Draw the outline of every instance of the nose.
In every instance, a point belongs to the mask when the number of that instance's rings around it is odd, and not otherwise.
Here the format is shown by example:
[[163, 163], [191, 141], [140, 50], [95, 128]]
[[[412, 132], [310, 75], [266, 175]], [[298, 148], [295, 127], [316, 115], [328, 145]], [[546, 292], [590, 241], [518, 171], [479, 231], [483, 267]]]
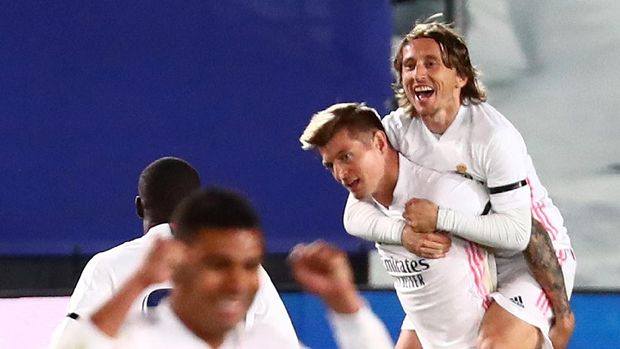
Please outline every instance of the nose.
[[420, 62], [416, 64], [414, 75], [416, 81], [420, 81], [424, 79], [425, 78], [427, 74], [427, 70], [425, 66]]
[[247, 270], [243, 268], [233, 268], [228, 271], [226, 281], [226, 290], [232, 294], [240, 294], [244, 292], [248, 287], [251, 283], [252, 273]]
[[346, 170], [345, 170], [344, 166], [338, 164], [334, 164], [333, 170], [333, 174], [335, 178], [338, 182], [342, 182], [342, 181], [346, 174]]

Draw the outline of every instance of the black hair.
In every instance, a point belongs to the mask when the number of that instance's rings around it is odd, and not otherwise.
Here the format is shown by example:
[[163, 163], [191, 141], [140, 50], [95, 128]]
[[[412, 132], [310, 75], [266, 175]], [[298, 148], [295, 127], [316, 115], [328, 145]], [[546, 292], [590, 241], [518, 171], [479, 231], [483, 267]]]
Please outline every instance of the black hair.
[[200, 188], [200, 178], [197, 171], [186, 161], [175, 157], [163, 157], [149, 164], [142, 172], [139, 178], [138, 187], [139, 194], [144, 210], [149, 212], [150, 216], [155, 220], [168, 221], [177, 205], [187, 196]]
[[189, 242], [193, 240], [200, 232], [206, 229], [260, 229], [260, 221], [257, 212], [246, 198], [242, 194], [226, 189], [218, 187], [212, 187], [203, 189], [192, 194], [181, 202], [173, 214], [173, 233], [176, 238], [182, 241]]

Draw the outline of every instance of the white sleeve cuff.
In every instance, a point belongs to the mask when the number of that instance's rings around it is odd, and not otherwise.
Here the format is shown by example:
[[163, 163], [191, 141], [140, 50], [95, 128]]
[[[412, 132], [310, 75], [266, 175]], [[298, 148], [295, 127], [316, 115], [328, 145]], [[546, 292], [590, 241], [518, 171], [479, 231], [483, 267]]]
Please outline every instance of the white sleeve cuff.
[[335, 335], [339, 349], [390, 349], [395, 348], [390, 335], [382, 321], [377, 317], [367, 305], [365, 305], [354, 314], [342, 314], [336, 313], [330, 310], [328, 316]]

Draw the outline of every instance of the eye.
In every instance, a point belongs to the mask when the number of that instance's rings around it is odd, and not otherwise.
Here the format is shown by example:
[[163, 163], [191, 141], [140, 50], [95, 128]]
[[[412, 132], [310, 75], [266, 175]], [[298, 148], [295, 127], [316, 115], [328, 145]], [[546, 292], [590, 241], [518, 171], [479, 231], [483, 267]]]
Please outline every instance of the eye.
[[353, 158], [353, 154], [349, 152], [346, 152], [341, 155], [339, 159], [343, 162], [346, 163], [350, 162]]
[[219, 270], [223, 270], [227, 268], [228, 267], [228, 263], [224, 261], [218, 260], [216, 261], [210, 261], [204, 264], [204, 267], [210, 270], [215, 270], [213, 271]]
[[253, 271], [259, 268], [260, 262], [258, 261], [252, 261], [244, 264], [244, 269], [248, 271]]
[[409, 61], [403, 64], [403, 66], [405, 71], [410, 71], [414, 70], [416, 65], [415, 62]]

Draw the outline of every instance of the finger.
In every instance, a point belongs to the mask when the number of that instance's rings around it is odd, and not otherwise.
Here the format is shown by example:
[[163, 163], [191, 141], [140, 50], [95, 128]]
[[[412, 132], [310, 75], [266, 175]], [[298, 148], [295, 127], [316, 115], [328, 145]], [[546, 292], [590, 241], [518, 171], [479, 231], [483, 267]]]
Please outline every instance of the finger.
[[421, 246], [429, 249], [438, 251], [445, 250], [449, 248], [449, 244], [447, 244], [444, 242], [440, 241], [424, 240], [421, 245]]
[[448, 235], [444, 234], [436, 233], [427, 233], [425, 236], [425, 241], [430, 241], [436, 243], [438, 243], [442, 245], [447, 246], [451, 245], [451, 239]]
[[422, 255], [421, 256], [421, 257], [435, 259], [440, 258], [444, 258], [447, 254], [443, 251], [432, 249], [425, 248], [421, 248], [420, 250]]

